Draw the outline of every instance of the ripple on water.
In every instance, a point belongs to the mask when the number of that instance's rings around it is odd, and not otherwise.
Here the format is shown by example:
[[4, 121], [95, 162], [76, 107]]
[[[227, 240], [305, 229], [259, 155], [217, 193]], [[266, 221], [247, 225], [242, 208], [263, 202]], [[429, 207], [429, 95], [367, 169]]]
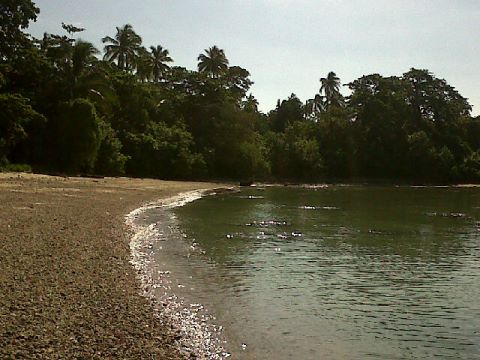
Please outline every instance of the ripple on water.
[[[210, 275], [203, 280], [196, 278], [199, 284], [215, 282], [214, 298], [221, 297], [221, 301], [212, 300], [219, 319], [234, 343], [233, 354], [234, 358], [317, 359], [387, 359], [480, 358], [479, 330], [480, 326], [480, 269], [479, 212], [472, 205], [480, 203], [480, 196], [452, 194], [445, 189], [417, 189], [337, 188], [332, 187], [315, 191], [300, 189], [267, 189], [261, 193], [265, 198], [252, 201], [226, 196], [221, 203], [209, 199], [185, 209], [185, 228], [217, 266], [218, 279]], [[237, 353], [242, 343], [247, 344], [246, 350]]]
[[335, 206], [318, 206], [306, 205], [302, 205], [304, 206], [299, 206], [298, 209], [305, 210], [339, 210], [339, 208]]

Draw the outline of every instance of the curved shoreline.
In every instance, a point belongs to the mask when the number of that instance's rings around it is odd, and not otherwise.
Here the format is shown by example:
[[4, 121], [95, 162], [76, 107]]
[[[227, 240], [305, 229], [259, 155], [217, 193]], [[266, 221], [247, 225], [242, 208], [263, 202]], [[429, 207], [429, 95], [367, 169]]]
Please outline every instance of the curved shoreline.
[[177, 333], [155, 316], [151, 302], [139, 293], [142, 289], [135, 270], [131, 263], [130, 245], [132, 232], [126, 225], [125, 214], [154, 199], [170, 199], [175, 195], [198, 189], [218, 189], [221, 184], [162, 181], [147, 179], [113, 178], [98, 179], [58, 177], [32, 174], [0, 173], [0, 296], [0, 358], [45, 359], [72, 358], [103, 359], [107, 358], [140, 359], [154, 358], [176, 360], [186, 358], [178, 350]]
[[[155, 254], [148, 250], [153, 247], [153, 243], [160, 240], [161, 234], [158, 224], [139, 224], [140, 217], [152, 209], [169, 210], [179, 207], [208, 195], [215, 195], [220, 192], [233, 191], [234, 187], [223, 187], [215, 189], [203, 189], [184, 192], [171, 197], [148, 203], [132, 211], [125, 216], [125, 223], [134, 231], [130, 241], [130, 249], [131, 257], [130, 262], [137, 272], [137, 276], [141, 285], [141, 295], [149, 299], [159, 320], [168, 326], [177, 334], [175, 338], [178, 350], [186, 356], [204, 359], [227, 359], [231, 354], [226, 351], [220, 339], [221, 333], [221, 327], [215, 326], [212, 322], [213, 318], [200, 312], [204, 307], [200, 304], [185, 304], [183, 299], [177, 296], [170, 286], [168, 278], [169, 270], [157, 271], [153, 265]], [[155, 293], [157, 288], [163, 288], [165, 295], [160, 299]]]
[[178, 351], [176, 333], [153, 314], [151, 301], [139, 294], [141, 287], [135, 270], [130, 261], [130, 231], [125, 223], [125, 214], [152, 199], [166, 199], [186, 191], [218, 188], [221, 184], [164, 181], [148, 179], [112, 178], [99, 179], [58, 177], [32, 174], [0, 173], [0, 295], [0, 358], [45, 359], [72, 358], [104, 359], [108, 358], [177, 360], [185, 358], [185, 354]]

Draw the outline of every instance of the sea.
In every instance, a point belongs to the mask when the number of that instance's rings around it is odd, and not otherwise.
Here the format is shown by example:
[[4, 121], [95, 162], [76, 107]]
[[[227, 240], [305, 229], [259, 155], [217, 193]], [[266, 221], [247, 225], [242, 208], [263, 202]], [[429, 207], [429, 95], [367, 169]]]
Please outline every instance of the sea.
[[480, 359], [480, 188], [458, 187], [358, 186], [337, 185], [309, 187], [265, 186], [245, 187], [240, 191], [202, 197], [176, 206], [154, 206], [147, 209], [137, 221], [147, 230], [137, 250], [139, 271], [143, 271], [145, 292], [158, 304], [159, 310], [180, 334], [179, 346], [186, 352], [200, 352], [201, 357], [215, 359], [363, 359]]

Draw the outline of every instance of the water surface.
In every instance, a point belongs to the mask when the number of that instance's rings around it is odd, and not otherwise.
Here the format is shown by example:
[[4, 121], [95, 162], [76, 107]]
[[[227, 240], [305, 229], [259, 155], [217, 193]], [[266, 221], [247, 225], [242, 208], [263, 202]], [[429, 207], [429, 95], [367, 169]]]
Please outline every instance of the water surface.
[[160, 255], [178, 282], [178, 291], [189, 301], [202, 303], [217, 319], [217, 323], [222, 325], [234, 358], [251, 359], [480, 359], [480, 190], [459, 188], [337, 187], [313, 189], [280, 187], [260, 189], [249, 188], [238, 193], [205, 198], [175, 210], [180, 228], [185, 234], [174, 250]]

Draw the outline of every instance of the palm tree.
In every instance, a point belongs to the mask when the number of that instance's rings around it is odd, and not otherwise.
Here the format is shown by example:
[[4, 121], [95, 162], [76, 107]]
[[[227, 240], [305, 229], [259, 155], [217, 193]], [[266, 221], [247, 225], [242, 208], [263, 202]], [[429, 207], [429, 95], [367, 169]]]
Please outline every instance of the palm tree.
[[257, 99], [251, 94], [247, 96], [247, 98], [243, 101], [242, 102], [242, 107], [245, 111], [254, 113], [258, 111], [258, 107], [259, 103]]
[[121, 28], [116, 27], [117, 32], [114, 38], [107, 36], [102, 39], [102, 43], [110, 43], [103, 48], [105, 52], [104, 59], [108, 61], [117, 61], [117, 66], [122, 70], [130, 71], [134, 69], [136, 65], [136, 61], [142, 41], [141, 37], [137, 34], [136, 34], [131, 25], [128, 24]]
[[143, 82], [150, 81], [152, 78], [152, 70], [151, 61], [152, 63], [151, 55], [146, 48], [142, 47], [138, 50], [136, 62], [136, 74], [142, 83]]
[[165, 63], [173, 61], [169, 54], [169, 50], [165, 49], [160, 45], [155, 46], [157, 47], [152, 46], [150, 47], [151, 53], [150, 60], [150, 64], [152, 69], [152, 73], [154, 81], [158, 82], [164, 75], [169, 68], [169, 66]]
[[70, 92], [71, 98], [81, 88], [85, 86], [84, 81], [90, 74], [93, 66], [97, 60], [95, 55], [99, 53], [98, 49], [96, 49], [92, 43], [77, 39], [71, 49], [71, 60], [68, 73], [69, 73], [69, 78], [71, 82]]
[[200, 54], [198, 57], [198, 68], [199, 72], [203, 72], [208, 74], [212, 76], [213, 78], [217, 78], [228, 69], [228, 65], [229, 63], [226, 57], [223, 49], [219, 49], [216, 45], [205, 50], [205, 54]]
[[306, 101], [305, 108], [305, 116], [306, 118], [315, 120], [317, 119], [317, 115], [324, 111], [325, 109], [325, 101], [324, 96], [322, 96], [318, 94], [317, 93], [313, 99], [309, 99]]
[[97, 61], [96, 56], [99, 52], [92, 43], [84, 41], [80, 39], [76, 40], [70, 39], [64, 36], [44, 34], [43, 40], [41, 42], [41, 49], [45, 52], [46, 56], [52, 60], [55, 67], [58, 72], [58, 76], [65, 84], [65, 94], [68, 94], [72, 99], [76, 93], [77, 86], [81, 81], [92, 69]]
[[321, 78], [320, 81], [321, 85], [320, 90], [320, 95], [322, 92], [325, 94], [326, 106], [327, 107], [331, 105], [339, 106], [343, 106], [343, 96], [341, 95], [339, 90], [341, 85], [340, 80], [334, 72], [329, 72], [326, 78]]
[[80, 39], [75, 42], [72, 51], [72, 69], [73, 75], [75, 79], [80, 75], [87, 66], [91, 64], [97, 60], [95, 55], [99, 53], [98, 49], [96, 49], [92, 43], [84, 41]]

